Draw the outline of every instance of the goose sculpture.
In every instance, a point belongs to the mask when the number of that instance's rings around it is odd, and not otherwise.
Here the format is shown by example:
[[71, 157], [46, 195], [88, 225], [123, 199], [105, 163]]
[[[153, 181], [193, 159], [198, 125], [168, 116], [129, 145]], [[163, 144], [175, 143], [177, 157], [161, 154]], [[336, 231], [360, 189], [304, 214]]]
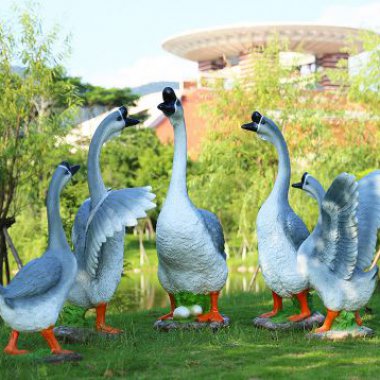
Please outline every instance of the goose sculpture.
[[289, 317], [290, 321], [297, 322], [309, 317], [311, 313], [308, 303], [308, 278], [297, 268], [297, 251], [302, 242], [308, 237], [309, 233], [307, 228], [303, 222], [295, 213], [289, 203], [288, 196], [290, 184], [291, 169], [289, 155], [286, 142], [280, 130], [273, 121], [256, 111], [252, 115], [252, 122], [242, 125], [243, 129], [257, 133], [260, 138], [269, 142], [274, 146], [278, 154], [278, 174], [272, 191], [259, 210], [256, 223], [257, 227], [259, 262], [266, 284], [272, 290], [273, 302], [273, 310], [260, 316], [266, 318], [272, 317], [282, 310], [282, 297], [296, 297], [300, 305], [300, 313]]
[[176, 307], [174, 295], [181, 292], [189, 292], [195, 294], [210, 294], [210, 311], [200, 315], [197, 319], [201, 322], [223, 322], [223, 318], [218, 309], [218, 301], [219, 293], [226, 281], [228, 273], [224, 248], [224, 239], [222, 227], [217, 217], [209, 211], [196, 208], [188, 196], [186, 179], [187, 157], [187, 140], [184, 113], [180, 100], [176, 96], [172, 88], [166, 87], [163, 91], [163, 102], [157, 106], [169, 119], [174, 129], [174, 153], [172, 173], [168, 192], [157, 222], [156, 234], [157, 238], [158, 266], [158, 276], [161, 284], [169, 295], [171, 303], [171, 311], [160, 318], [161, 320], [172, 318]]
[[96, 130], [90, 144], [88, 156], [88, 184], [90, 196], [80, 207], [75, 218], [72, 235], [75, 256], [78, 263], [78, 272], [68, 298], [71, 303], [86, 309], [96, 308], [96, 329], [101, 332], [116, 334], [122, 331], [106, 324], [106, 311], [107, 305], [116, 290], [121, 278], [123, 267], [124, 239], [126, 226], [136, 226], [138, 218], [146, 217], [146, 211], [156, 207], [152, 201], [155, 197], [150, 187], [130, 188], [118, 190], [107, 190], [102, 179], [99, 161], [101, 149], [104, 143], [113, 137], [119, 135], [124, 128], [137, 124], [139, 121], [128, 117], [127, 109], [123, 106], [112, 112], [102, 121]]
[[[302, 189], [319, 201], [319, 218], [316, 226], [310, 235], [299, 248], [298, 255], [298, 265], [302, 271], [309, 279], [310, 284], [319, 294], [327, 310], [327, 314], [324, 324], [315, 332], [325, 332], [331, 329], [334, 321], [342, 310], [355, 312], [355, 318], [358, 325], [363, 324], [358, 311], [368, 303], [376, 287], [378, 270], [377, 266], [370, 266], [375, 252], [378, 228], [380, 227], [380, 189], [379, 172], [374, 172], [357, 183], [354, 176], [342, 173], [335, 179], [328, 190], [322, 198], [324, 190], [317, 180], [306, 173], [303, 177], [301, 183], [294, 186]], [[359, 228], [362, 222], [364, 229]]]
[[77, 264], [66, 238], [60, 215], [60, 204], [59, 199], [62, 189], [79, 168], [79, 166], [70, 166], [67, 162], [63, 162], [56, 168], [50, 183], [47, 196], [48, 232], [48, 248], [41, 257], [33, 260], [21, 268], [9, 285], [5, 287], [0, 287], [0, 314], [3, 319], [12, 329], [9, 341], [4, 350], [6, 354], [14, 355], [27, 354], [27, 350], [18, 349], [19, 332], [40, 332], [47, 342], [53, 354], [70, 354], [71, 351], [63, 350], [54, 336], [53, 327], [63, 306], [75, 277], [77, 269]]

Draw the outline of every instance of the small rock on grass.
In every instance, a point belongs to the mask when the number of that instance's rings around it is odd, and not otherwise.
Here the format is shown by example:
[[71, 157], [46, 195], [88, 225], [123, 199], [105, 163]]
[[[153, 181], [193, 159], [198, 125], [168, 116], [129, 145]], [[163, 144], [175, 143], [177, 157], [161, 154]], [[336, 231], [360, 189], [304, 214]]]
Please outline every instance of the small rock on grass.
[[298, 322], [275, 322], [270, 318], [257, 317], [253, 319], [253, 323], [255, 327], [263, 328], [269, 330], [311, 330], [316, 327], [322, 326], [325, 318], [322, 314], [318, 312], [314, 312], [310, 317]]
[[86, 343], [97, 337], [105, 338], [109, 339], [113, 339], [119, 336], [121, 334], [114, 334], [103, 332], [99, 332], [91, 328], [87, 328], [81, 327], [81, 328], [69, 326], [59, 326], [54, 328], [54, 333], [57, 339], [64, 343], [72, 344], [73, 343]]
[[75, 362], [80, 361], [84, 358], [81, 354], [73, 352], [73, 353], [68, 354], [54, 355], [49, 356], [43, 359], [44, 362], [48, 363], [57, 364], [69, 362]]
[[321, 333], [312, 332], [306, 335], [307, 338], [321, 340], [328, 340], [337, 341], [344, 340], [350, 338], [358, 339], [363, 338], [371, 338], [375, 335], [374, 330], [364, 326], [359, 326], [353, 329], [343, 330], [330, 330], [326, 332], [319, 332]]
[[223, 315], [224, 321], [222, 322], [212, 322], [208, 323], [195, 321], [181, 322], [170, 319], [171, 320], [157, 320], [154, 324], [153, 328], [160, 331], [183, 330], [196, 330], [208, 328], [214, 331], [224, 328], [228, 327], [230, 323], [229, 317]]

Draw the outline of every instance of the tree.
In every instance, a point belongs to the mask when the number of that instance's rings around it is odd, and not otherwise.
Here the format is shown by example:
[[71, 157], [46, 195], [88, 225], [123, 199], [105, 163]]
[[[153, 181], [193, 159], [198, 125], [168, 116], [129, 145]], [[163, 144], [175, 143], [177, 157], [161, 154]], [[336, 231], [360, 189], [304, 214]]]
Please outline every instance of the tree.
[[107, 109], [111, 109], [118, 106], [122, 105], [135, 106], [139, 96], [133, 93], [130, 88], [110, 88], [108, 89], [100, 86], [96, 86], [91, 84], [82, 82], [81, 78], [77, 77], [71, 77], [67, 76], [60, 79], [75, 87], [77, 94], [82, 100], [82, 104], [84, 107], [103, 106]]
[[[66, 133], [71, 123], [74, 112], [81, 100], [76, 96], [74, 84], [59, 80], [63, 71], [61, 64], [67, 50], [67, 43], [65, 39], [63, 51], [57, 51], [58, 39], [57, 29], [44, 33], [41, 21], [34, 10], [29, 12], [19, 11], [16, 15], [18, 23], [0, 22], [0, 135], [0, 282], [3, 283], [3, 272], [5, 267], [6, 281], [10, 281], [9, 265], [6, 242], [7, 230], [15, 221], [16, 217], [24, 207], [31, 203], [40, 202], [46, 188], [48, 175], [60, 159], [55, 155], [58, 138]], [[15, 70], [16, 65], [21, 67], [21, 70]], [[51, 168], [53, 159], [55, 163]]]

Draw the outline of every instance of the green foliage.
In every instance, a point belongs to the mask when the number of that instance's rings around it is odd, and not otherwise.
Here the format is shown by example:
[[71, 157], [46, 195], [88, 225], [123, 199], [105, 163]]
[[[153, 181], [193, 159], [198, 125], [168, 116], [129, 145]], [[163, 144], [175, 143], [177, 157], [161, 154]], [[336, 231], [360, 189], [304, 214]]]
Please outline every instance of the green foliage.
[[66, 77], [61, 78], [70, 85], [76, 87], [77, 96], [83, 100], [83, 106], [87, 107], [98, 106], [104, 106], [109, 109], [117, 106], [124, 105], [134, 106], [139, 97], [138, 95], [132, 93], [131, 88], [104, 88], [100, 86], [95, 86], [91, 84], [82, 82], [81, 78], [77, 77]]
[[205, 311], [209, 310], [210, 306], [210, 296], [207, 294], [196, 294], [189, 292], [179, 292], [179, 293], [174, 294], [176, 307], [183, 306], [191, 307], [191, 306], [195, 305], [199, 305], [202, 307], [203, 311]]
[[[60, 62], [64, 57], [66, 46], [63, 52], [56, 53], [58, 38], [56, 29], [45, 33], [36, 12], [32, 10], [28, 12], [19, 12], [18, 17], [18, 25], [12, 25], [3, 21], [0, 24], [0, 80], [2, 84], [0, 91], [0, 218], [4, 218], [17, 215], [21, 208], [30, 202], [34, 203], [42, 198], [40, 193], [45, 190], [48, 176], [46, 170], [54, 162], [54, 166], [61, 161], [55, 154], [55, 147], [59, 138], [67, 132], [75, 112], [77, 103], [73, 86], [54, 80], [63, 71]], [[13, 67], [18, 63], [23, 68], [17, 72]]]
[[69, 326], [82, 327], [88, 327], [92, 324], [85, 318], [86, 310], [80, 307], [69, 304], [65, 305], [60, 313], [57, 323], [57, 325]]
[[358, 326], [355, 319], [355, 314], [352, 312], [346, 311], [342, 310], [344, 311], [341, 311], [339, 316], [335, 319], [332, 326], [332, 330], [348, 330], [357, 328]]
[[348, 42], [348, 47], [343, 50], [353, 56], [360, 54], [356, 58], [352, 60], [349, 72], [347, 69], [349, 65], [348, 61], [344, 59], [340, 61], [338, 65], [342, 70], [329, 70], [327, 75], [334, 81], [342, 84], [341, 90], [350, 100], [358, 103], [369, 111], [369, 115], [373, 114], [380, 115], [379, 103], [380, 105], [380, 35], [371, 31], [362, 31], [357, 38], [350, 38]]

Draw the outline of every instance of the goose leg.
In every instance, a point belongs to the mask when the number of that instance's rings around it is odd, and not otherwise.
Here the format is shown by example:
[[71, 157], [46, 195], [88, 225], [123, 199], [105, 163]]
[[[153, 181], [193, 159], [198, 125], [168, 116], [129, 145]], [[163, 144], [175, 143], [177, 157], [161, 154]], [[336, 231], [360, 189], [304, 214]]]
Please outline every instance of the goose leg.
[[330, 330], [333, 323], [335, 319], [339, 316], [340, 312], [341, 311], [334, 311], [327, 309], [327, 314], [323, 325], [315, 330], [316, 333], [326, 332]]
[[101, 303], [96, 306], [96, 330], [100, 332], [103, 332], [111, 334], [118, 334], [123, 332], [124, 331], [116, 328], [114, 328], [106, 325], [106, 321], [105, 314], [106, 316], [107, 303]]
[[276, 293], [272, 291], [273, 303], [273, 310], [270, 312], [265, 313], [259, 316], [262, 318], [269, 318], [274, 316], [278, 314], [278, 312], [282, 310], [282, 298]]
[[41, 334], [47, 342], [51, 350], [52, 354], [57, 355], [64, 355], [73, 354], [73, 351], [67, 350], [62, 349], [55, 336], [53, 330], [53, 326], [50, 327], [41, 331]]
[[201, 315], [197, 318], [198, 322], [224, 322], [224, 318], [222, 316], [219, 312], [218, 307], [218, 303], [219, 291], [213, 291], [215, 292], [210, 292], [210, 299], [211, 301], [210, 310], [208, 313], [204, 314]]
[[7, 354], [12, 355], [20, 355], [29, 353], [29, 351], [25, 350], [19, 350], [17, 347], [18, 338], [19, 336], [19, 332], [15, 330], [12, 330], [7, 346], [4, 348], [4, 352]]
[[297, 322], [305, 319], [309, 317], [311, 314], [310, 307], [309, 309], [307, 297], [308, 297], [308, 292], [307, 290], [300, 293], [296, 294], [297, 299], [299, 302], [301, 311], [300, 314], [297, 314], [289, 317], [288, 320], [292, 321], [293, 322]]
[[362, 326], [363, 322], [360, 316], [360, 315], [359, 311], [356, 311], [355, 314], [355, 320], [358, 325], [358, 326]]
[[175, 300], [174, 295], [169, 293], [170, 302], [170, 306], [171, 310], [169, 313], [162, 316], [157, 319], [162, 320], [172, 319], [173, 317], [173, 313], [175, 309]]

